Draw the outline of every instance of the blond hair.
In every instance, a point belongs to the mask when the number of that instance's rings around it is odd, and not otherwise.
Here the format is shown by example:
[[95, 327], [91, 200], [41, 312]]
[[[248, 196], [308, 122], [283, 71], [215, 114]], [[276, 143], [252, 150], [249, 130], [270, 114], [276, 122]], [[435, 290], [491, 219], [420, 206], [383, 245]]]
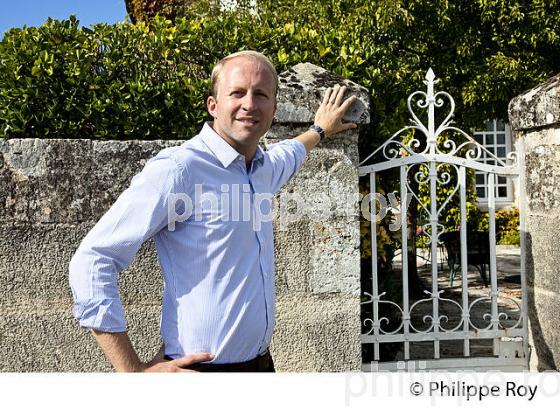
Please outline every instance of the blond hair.
[[245, 57], [250, 58], [264, 65], [272, 73], [274, 80], [275, 95], [277, 93], [278, 87], [278, 75], [276, 70], [270, 59], [263, 54], [259, 52], [251, 50], [244, 50], [229, 55], [221, 59], [213, 68], [211, 76], [211, 95], [215, 98], [217, 98], [217, 88], [221, 73], [226, 63], [231, 60], [240, 57]]

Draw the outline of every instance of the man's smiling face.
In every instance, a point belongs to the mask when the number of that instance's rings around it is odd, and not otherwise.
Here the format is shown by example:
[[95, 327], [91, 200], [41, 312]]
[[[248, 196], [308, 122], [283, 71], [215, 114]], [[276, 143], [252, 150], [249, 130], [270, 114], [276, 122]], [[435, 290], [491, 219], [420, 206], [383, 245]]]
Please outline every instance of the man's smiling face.
[[214, 118], [213, 129], [232, 146], [243, 155], [252, 157], [262, 136], [270, 129], [276, 108], [276, 93], [274, 76], [267, 67], [250, 57], [238, 57], [226, 62], [220, 74], [216, 95], [208, 97], [207, 104], [208, 111]]

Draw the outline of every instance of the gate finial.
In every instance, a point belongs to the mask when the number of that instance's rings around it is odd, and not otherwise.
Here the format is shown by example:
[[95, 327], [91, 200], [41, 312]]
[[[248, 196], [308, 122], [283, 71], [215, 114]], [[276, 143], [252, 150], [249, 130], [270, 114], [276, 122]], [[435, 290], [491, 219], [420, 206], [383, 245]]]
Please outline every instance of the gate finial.
[[435, 125], [434, 106], [435, 102], [434, 91], [434, 83], [435, 75], [432, 69], [430, 67], [426, 75], [427, 83], [427, 100], [426, 102], [428, 106], [428, 125], [427, 144], [429, 148], [429, 154], [436, 154], [436, 144]]
[[430, 67], [426, 74], [425, 78], [430, 82], [433, 82], [435, 78], [435, 75], [432, 69]]

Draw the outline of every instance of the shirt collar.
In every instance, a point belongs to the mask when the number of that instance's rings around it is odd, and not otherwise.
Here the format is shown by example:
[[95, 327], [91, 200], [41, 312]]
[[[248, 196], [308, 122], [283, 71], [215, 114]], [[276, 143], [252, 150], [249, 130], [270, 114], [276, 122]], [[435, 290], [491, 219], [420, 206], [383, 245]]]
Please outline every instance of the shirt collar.
[[[243, 155], [238, 152], [213, 130], [209, 122], [206, 122], [201, 130], [200, 135], [203, 141], [225, 168], [229, 167], [237, 158], [245, 159]], [[264, 156], [262, 148], [258, 145], [253, 161], [260, 161]]]

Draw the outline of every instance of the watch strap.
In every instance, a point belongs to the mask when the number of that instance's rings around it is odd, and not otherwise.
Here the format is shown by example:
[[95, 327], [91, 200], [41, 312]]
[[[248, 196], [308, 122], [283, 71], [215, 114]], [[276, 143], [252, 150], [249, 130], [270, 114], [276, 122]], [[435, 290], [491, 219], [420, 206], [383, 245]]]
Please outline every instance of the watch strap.
[[310, 126], [309, 129], [318, 133], [320, 137], [320, 141], [322, 141], [325, 137], [325, 133], [324, 129], [319, 126], [315, 124], [314, 124]]

